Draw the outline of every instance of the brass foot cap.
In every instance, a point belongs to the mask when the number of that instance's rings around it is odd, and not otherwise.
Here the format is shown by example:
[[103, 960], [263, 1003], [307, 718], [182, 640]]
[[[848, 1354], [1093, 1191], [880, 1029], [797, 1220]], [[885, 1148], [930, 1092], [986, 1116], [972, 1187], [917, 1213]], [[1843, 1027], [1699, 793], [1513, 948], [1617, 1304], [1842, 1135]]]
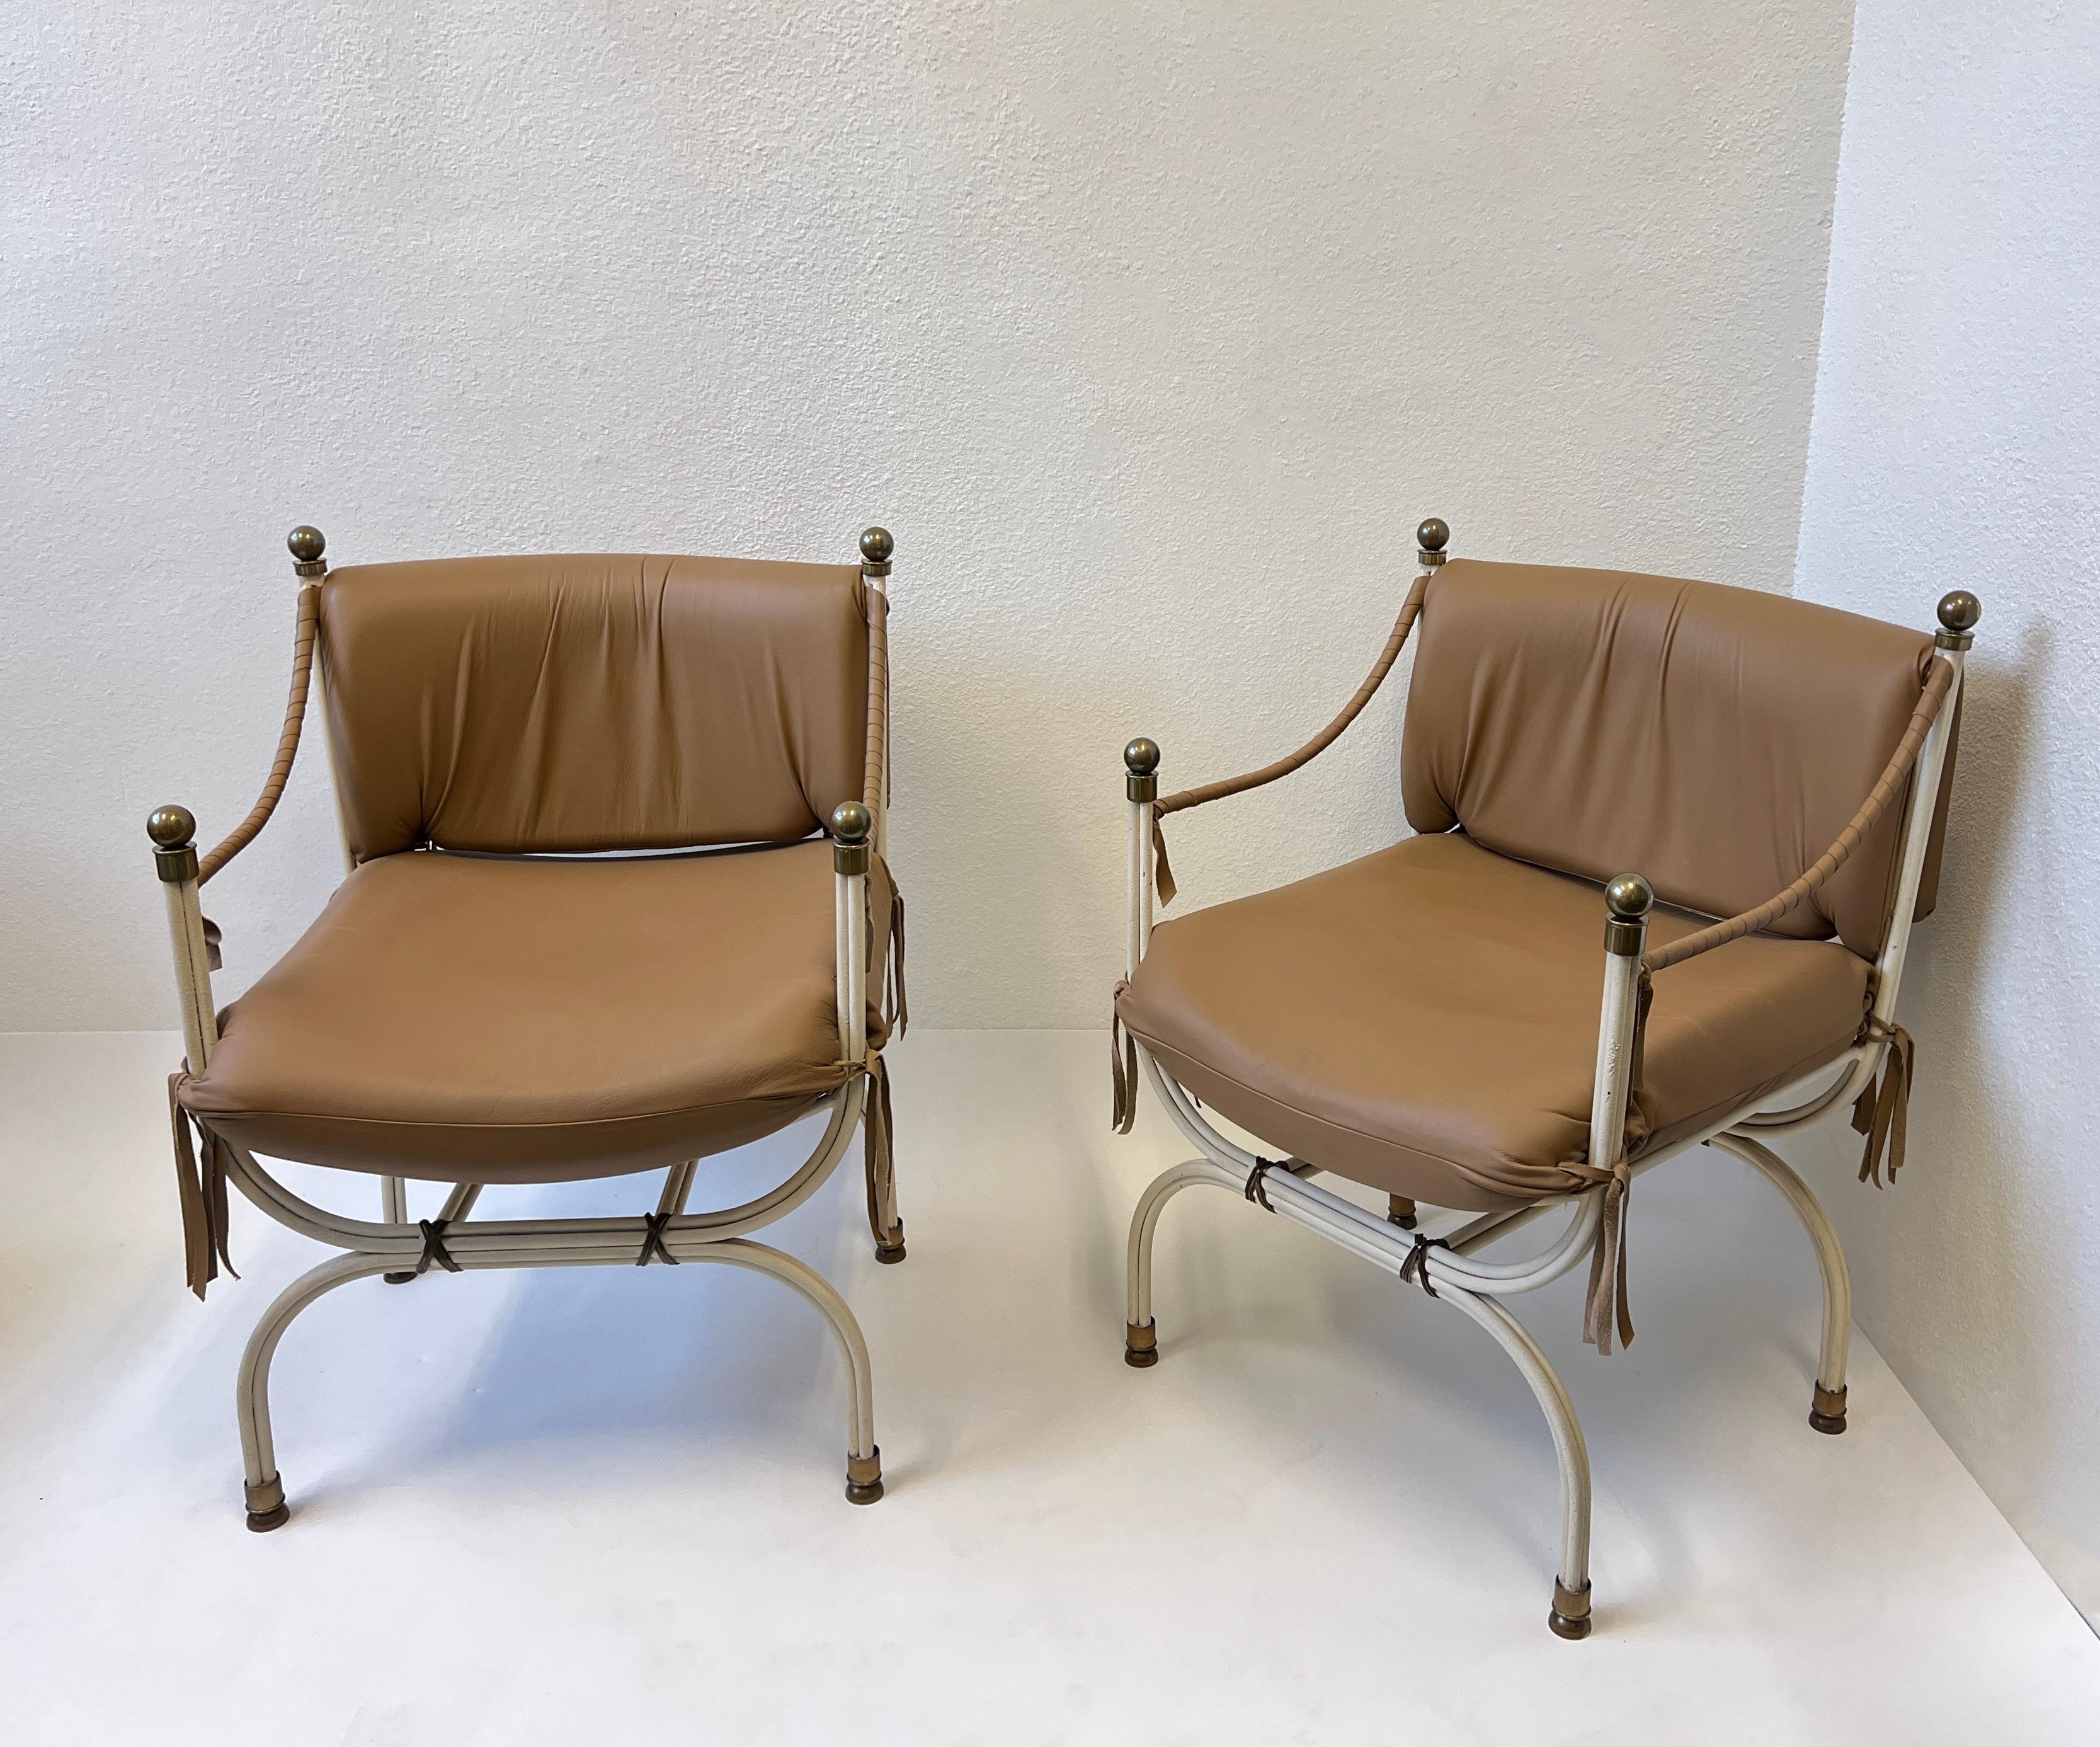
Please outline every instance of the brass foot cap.
[[412, 1271], [385, 1273], [382, 1277], [384, 1283], [393, 1285], [408, 1283], [419, 1277]]
[[1575, 1642], [1586, 1638], [1591, 1633], [1590, 1603], [1590, 1586], [1586, 1581], [1579, 1590], [1571, 1590], [1556, 1578], [1553, 1607], [1549, 1614], [1549, 1627], [1557, 1636]]
[[1846, 1390], [1842, 1387], [1835, 1391], [1828, 1390], [1819, 1383], [1815, 1387], [1811, 1411], [1808, 1417], [1811, 1427], [1825, 1435], [1840, 1435], [1846, 1431]]
[[1143, 1325], [1126, 1324], [1125, 1363], [1134, 1368], [1148, 1368], [1158, 1363], [1156, 1323], [1149, 1321]]
[[867, 1458], [848, 1457], [845, 1496], [850, 1502], [860, 1505], [871, 1504], [883, 1498], [885, 1490], [880, 1470], [880, 1449], [877, 1446]]
[[281, 1526], [289, 1519], [280, 1479], [274, 1475], [262, 1483], [243, 1485], [247, 1527], [253, 1532], [264, 1533]]
[[906, 1260], [907, 1248], [902, 1241], [893, 1246], [878, 1243], [875, 1252], [877, 1262], [885, 1264], [894, 1264]]

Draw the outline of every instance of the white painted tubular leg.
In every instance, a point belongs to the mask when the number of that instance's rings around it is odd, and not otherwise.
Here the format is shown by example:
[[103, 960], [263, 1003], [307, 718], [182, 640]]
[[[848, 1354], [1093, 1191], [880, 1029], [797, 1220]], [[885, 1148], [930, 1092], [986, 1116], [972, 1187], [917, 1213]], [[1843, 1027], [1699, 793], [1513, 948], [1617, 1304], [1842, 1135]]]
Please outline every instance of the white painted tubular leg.
[[717, 1262], [765, 1273], [792, 1286], [822, 1312], [839, 1342], [847, 1366], [849, 1457], [858, 1459], [872, 1458], [876, 1450], [871, 1367], [864, 1335], [850, 1309], [833, 1287], [816, 1270], [783, 1251], [743, 1238], [715, 1242], [671, 1241], [670, 1246], [681, 1262]]
[[273, 1301], [254, 1330], [244, 1352], [236, 1384], [236, 1410], [251, 1511], [255, 1510], [256, 1494], [278, 1480], [268, 1403], [269, 1371], [277, 1346], [293, 1319], [307, 1306], [335, 1287], [393, 1266], [390, 1258], [366, 1255], [349, 1255], [330, 1259], [300, 1276]]
[[[277, 1346], [301, 1311], [338, 1286], [388, 1268], [388, 1257], [351, 1254], [332, 1259], [298, 1277], [275, 1299], [250, 1336], [242, 1359], [236, 1387], [236, 1409], [251, 1514], [265, 1515], [283, 1505], [267, 1397], [271, 1369]], [[681, 1263], [718, 1263], [765, 1273], [790, 1286], [819, 1310], [838, 1341], [848, 1369], [847, 1429], [849, 1460], [870, 1461], [876, 1454], [871, 1370], [865, 1339], [849, 1307], [823, 1277], [797, 1259], [767, 1246], [739, 1239], [710, 1242], [673, 1237], [666, 1241]], [[595, 1251], [525, 1251], [462, 1261], [467, 1268], [601, 1265], [632, 1260], [633, 1247], [624, 1245]]]
[[1586, 1441], [1576, 1412], [1562, 1383], [1534, 1340], [1504, 1305], [1493, 1299], [1455, 1288], [1439, 1292], [1440, 1298], [1462, 1311], [1493, 1336], [1523, 1374], [1546, 1419], [1554, 1443], [1561, 1482], [1562, 1508], [1559, 1579], [1566, 1590], [1580, 1592], [1587, 1586], [1591, 1510], [1591, 1480]]
[[1779, 1189], [1793, 1209], [1814, 1245], [1823, 1283], [1823, 1320], [1817, 1379], [1818, 1387], [1833, 1395], [1842, 1394], [1846, 1387], [1852, 1304], [1848, 1268], [1835, 1229], [1811, 1190], [1793, 1170], [1768, 1148], [1745, 1135], [1716, 1136], [1709, 1144], [1749, 1163]]
[[[1495, 1299], [1438, 1279], [1436, 1300], [1454, 1305], [1488, 1331], [1517, 1364], [1546, 1419], [1555, 1449], [1561, 1485], [1562, 1514], [1558, 1577], [1569, 1591], [1582, 1591], [1588, 1580], [1591, 1483], [1586, 1442], [1571, 1400], [1551, 1364], [1521, 1324]], [[1151, 1296], [1152, 1251], [1158, 1219], [1167, 1202], [1187, 1187], [1205, 1183], [1242, 1193], [1245, 1175], [1205, 1158], [1174, 1167], [1157, 1178], [1141, 1198], [1132, 1219], [1127, 1249], [1127, 1330], [1147, 1332], [1157, 1341]], [[1382, 1255], [1357, 1250], [1397, 1274], [1413, 1245], [1395, 1242]], [[1271, 1174], [1265, 1185], [1273, 1198], [1286, 1195], [1298, 1179], [1286, 1174]], [[1308, 1220], [1301, 1221], [1354, 1249], [1342, 1236]], [[1155, 1346], [1136, 1349], [1140, 1357], [1157, 1352]], [[1597, 1197], [1584, 1198], [1593, 1213]], [[1594, 1220], [1586, 1225], [1587, 1236], [1594, 1237]], [[1586, 1252], [1586, 1239], [1576, 1255]]]
[[1212, 1182], [1221, 1188], [1238, 1189], [1227, 1170], [1209, 1159], [1198, 1159], [1173, 1167], [1155, 1180], [1145, 1193], [1133, 1214], [1127, 1246], [1127, 1325], [1132, 1328], [1142, 1328], [1152, 1324], [1151, 1289], [1152, 1253], [1158, 1220], [1167, 1201], [1181, 1190], [1199, 1182]]
[[659, 1201], [657, 1214], [660, 1220], [684, 1212], [698, 1162], [695, 1159], [672, 1167], [667, 1173], [666, 1181]]

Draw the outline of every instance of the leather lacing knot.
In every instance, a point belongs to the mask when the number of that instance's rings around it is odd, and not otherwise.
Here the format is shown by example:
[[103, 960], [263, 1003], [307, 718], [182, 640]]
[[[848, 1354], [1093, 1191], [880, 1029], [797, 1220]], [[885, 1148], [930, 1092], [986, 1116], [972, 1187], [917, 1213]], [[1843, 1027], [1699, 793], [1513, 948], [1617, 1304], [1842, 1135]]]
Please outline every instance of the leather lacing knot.
[[461, 1264], [450, 1255], [442, 1241], [449, 1220], [442, 1219], [417, 1221], [424, 1242], [424, 1248], [412, 1273], [421, 1277], [434, 1264], [448, 1272], [457, 1273], [462, 1271]]
[[652, 1260], [677, 1266], [679, 1259], [670, 1252], [664, 1240], [664, 1230], [673, 1214], [666, 1212], [643, 1214], [645, 1235], [642, 1248], [635, 1264], [638, 1267], [648, 1265]]
[[1112, 1096], [1111, 1132], [1122, 1136], [1130, 1133], [1134, 1124], [1136, 1105], [1137, 1070], [1135, 1042], [1121, 1018], [1119, 1002], [1130, 986], [1127, 977], [1117, 981], [1112, 995], [1110, 1039], [1111, 1048]]
[[1258, 1157], [1248, 1176], [1243, 1193], [1246, 1200], [1273, 1214], [1276, 1211], [1268, 1198], [1264, 1179], [1271, 1170], [1282, 1170], [1289, 1174], [1290, 1167], [1286, 1162]]
[[1891, 1186], [1905, 1158], [1908, 1098], [1914, 1075], [1915, 1043], [1905, 1028], [1870, 1014], [1863, 1026], [1863, 1040], [1886, 1045], [1884, 1070], [1877, 1088], [1871, 1081], [1855, 1102], [1851, 1126], [1867, 1139], [1858, 1179], [1884, 1187], [1880, 1167], [1884, 1151], [1887, 1160], [1887, 1184]]
[[1414, 1236], [1409, 1255], [1402, 1265], [1399, 1277], [1402, 1282], [1418, 1285], [1432, 1299], [1440, 1296], [1432, 1284], [1427, 1264], [1429, 1250], [1440, 1247], [1449, 1253], [1451, 1246], [1445, 1238], [1429, 1237], [1418, 1232]]

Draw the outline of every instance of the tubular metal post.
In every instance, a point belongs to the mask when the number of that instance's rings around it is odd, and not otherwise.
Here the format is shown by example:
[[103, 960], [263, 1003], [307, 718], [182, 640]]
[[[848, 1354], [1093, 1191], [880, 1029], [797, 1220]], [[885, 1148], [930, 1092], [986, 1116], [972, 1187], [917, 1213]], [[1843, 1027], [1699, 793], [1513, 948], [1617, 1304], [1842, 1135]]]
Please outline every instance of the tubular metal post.
[[866, 980], [867, 953], [867, 881], [871, 858], [870, 840], [874, 822], [869, 810], [859, 801], [847, 801], [836, 807], [831, 818], [831, 833], [834, 845], [837, 1017], [841, 1048], [845, 1061], [859, 1064], [867, 1055]]
[[1745, 1135], [1733, 1133], [1714, 1136], [1707, 1144], [1747, 1162], [1776, 1187], [1791, 1207], [1815, 1246], [1824, 1291], [1821, 1335], [1815, 1392], [1809, 1418], [1815, 1429], [1834, 1435], [1845, 1431], [1846, 1378], [1851, 1309], [1849, 1272], [1838, 1235], [1815, 1197], [1798, 1176], [1771, 1149]]
[[[862, 556], [861, 573], [865, 587], [886, 598], [893, 565], [894, 541], [888, 529], [873, 525], [862, 532], [858, 542]], [[881, 678], [884, 693], [879, 702], [884, 721], [883, 760], [879, 792], [872, 799], [874, 811], [873, 842], [876, 855], [888, 857], [888, 817], [890, 800], [892, 724], [886, 667]], [[878, 707], [878, 700], [871, 695], [868, 705], [871, 710]]]
[[1639, 875], [1622, 875], [1606, 886], [1605, 969], [1590, 1129], [1591, 1163], [1606, 1170], [1616, 1169], [1624, 1155], [1624, 1118], [1633, 1071], [1632, 1045], [1637, 1017], [1640, 965], [1654, 894], [1649, 883]]
[[1888, 935], [1877, 962], [1873, 1015], [1885, 1024], [1891, 1021], [1908, 952], [1918, 893], [1935, 819], [1941, 774], [1965, 673], [1965, 658], [1983, 610], [1974, 594], [1959, 589], [1943, 597], [1938, 607], [1941, 627], [1935, 637], [1938, 657], [1950, 663], [1954, 679], [1930, 729], [1912, 775], [1904, 823], [1902, 857]]
[[1124, 750], [1128, 836], [1126, 976], [1133, 976], [1148, 947], [1152, 924], [1155, 885], [1153, 827], [1161, 753], [1156, 743], [1141, 736], [1129, 742]]
[[209, 950], [199, 901], [194, 818], [186, 808], [170, 805], [156, 810], [148, 818], [148, 834], [154, 846], [156, 871], [163, 891], [173, 951], [181, 1019], [188, 1061], [192, 1073], [202, 1073], [218, 1039], [217, 1019], [211, 992]]

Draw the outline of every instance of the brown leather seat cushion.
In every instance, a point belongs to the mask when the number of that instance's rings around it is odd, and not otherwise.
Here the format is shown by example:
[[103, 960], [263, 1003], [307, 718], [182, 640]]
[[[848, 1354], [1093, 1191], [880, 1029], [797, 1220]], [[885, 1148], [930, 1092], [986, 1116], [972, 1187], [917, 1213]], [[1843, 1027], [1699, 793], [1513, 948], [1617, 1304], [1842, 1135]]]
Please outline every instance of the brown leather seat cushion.
[[[221, 1017], [223, 1035], [205, 1075], [186, 1084], [183, 1101], [214, 1129], [251, 1149], [280, 1158], [437, 1180], [513, 1182], [595, 1177], [664, 1166], [745, 1144], [788, 1125], [857, 1070], [841, 1062], [836, 1010], [834, 881], [831, 845], [819, 842], [673, 858], [514, 861], [428, 851], [385, 856], [357, 867], [301, 941]], [[881, 964], [891, 889], [879, 862], [871, 881], [871, 964]], [[870, 1035], [883, 1036], [871, 970]]]
[[[1505, 858], [1454, 833], [1421, 836], [1290, 885], [1162, 923], [1118, 1008], [1126, 1025], [1189, 1089], [1270, 1145], [1369, 1185], [1445, 1207], [1491, 1211], [1582, 1186], [1556, 1166], [1586, 1150], [1604, 971], [1604, 907], [1596, 885]], [[1647, 1031], [1643, 1094], [1652, 1149], [1833, 1059], [1854, 1039], [1864, 1010], [1869, 965], [1840, 943], [1753, 936], [1659, 973]], [[1659, 943], [1696, 930], [1705, 919], [1658, 907], [1649, 938]]]

